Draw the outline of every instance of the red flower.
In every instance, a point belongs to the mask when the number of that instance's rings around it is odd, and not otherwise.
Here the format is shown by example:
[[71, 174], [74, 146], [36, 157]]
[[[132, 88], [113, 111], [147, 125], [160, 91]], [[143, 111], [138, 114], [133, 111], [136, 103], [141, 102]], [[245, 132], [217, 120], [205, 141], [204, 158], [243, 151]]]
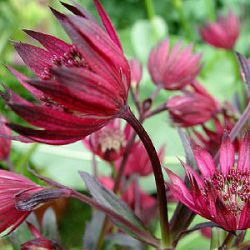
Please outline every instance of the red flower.
[[101, 158], [107, 161], [114, 161], [120, 158], [124, 152], [124, 150], [130, 135], [130, 128], [132, 128], [128, 125], [127, 124], [124, 130], [122, 130], [120, 120], [115, 119], [117, 120], [112, 121], [106, 126], [98, 131], [92, 134], [86, 139], [84, 141], [85, 146], [91, 151], [95, 154], [99, 156]]
[[159, 86], [168, 90], [178, 90], [182, 89], [193, 81], [199, 73], [200, 69], [200, 64], [201, 54], [192, 54], [192, 47], [191, 43], [187, 48], [182, 48], [182, 43], [178, 43], [170, 50], [170, 43], [168, 39], [166, 40], [160, 43], [151, 51], [148, 62], [148, 68], [152, 79], [155, 84]]
[[186, 91], [184, 95], [180, 96], [175, 96], [169, 99], [167, 103], [167, 107], [171, 118], [175, 124], [181, 127], [188, 127], [193, 126], [204, 123], [212, 118], [218, 111], [218, 105], [215, 99], [209, 94], [200, 86], [193, 86], [195, 91], [194, 92]]
[[54, 248], [51, 241], [48, 240], [44, 238], [36, 238], [21, 245], [21, 250], [33, 250], [37, 249], [42, 250], [54, 250], [59, 248]]
[[190, 182], [190, 189], [187, 188], [184, 183], [179, 177], [169, 170], [167, 172], [171, 181], [169, 187], [175, 197], [193, 211], [198, 214], [216, 223], [220, 226], [229, 231], [240, 230], [244, 230], [250, 228], [250, 219], [249, 215], [250, 211], [250, 169], [249, 165], [250, 157], [250, 134], [249, 132], [241, 142], [238, 156], [236, 156], [234, 146], [228, 137], [225, 138], [220, 149], [220, 167], [218, 170], [211, 156], [208, 152], [200, 148], [194, 150], [197, 165], [202, 175], [202, 177], [197, 174], [191, 167], [183, 163], [185, 169]]
[[59, 245], [43, 237], [43, 236], [38, 229], [31, 224], [29, 223], [27, 223], [31, 233], [35, 238], [35, 239], [29, 241], [22, 244], [21, 246], [21, 250], [33, 250], [37, 249], [42, 250], [51, 250], [62, 249]]
[[221, 119], [218, 118], [221, 118], [217, 116], [213, 118], [214, 128], [215, 129], [208, 128], [206, 125], [202, 124], [202, 134], [198, 129], [192, 128], [192, 132], [190, 134], [191, 139], [195, 144], [199, 145], [207, 150], [210, 154], [215, 155], [219, 149], [219, 148], [221, 144], [222, 140], [225, 130], [227, 131], [231, 131], [235, 123], [235, 119], [229, 115], [224, 111], [223, 111]]
[[232, 11], [229, 11], [227, 15], [228, 16], [220, 16], [216, 22], [212, 23], [208, 23], [205, 27], [201, 28], [200, 33], [204, 41], [213, 46], [219, 48], [228, 49], [232, 49], [234, 46], [239, 35], [240, 31], [240, 23], [238, 18], [234, 14]]
[[[152, 167], [147, 153], [142, 143], [140, 142], [135, 142], [128, 157], [124, 173], [125, 176], [129, 177], [133, 175], [146, 176], [150, 175], [152, 172]], [[159, 150], [158, 154], [160, 161], [163, 161], [164, 153], [164, 147], [163, 147]], [[115, 165], [118, 171], [120, 166], [121, 160], [115, 162]]]
[[0, 160], [7, 160], [9, 157], [11, 146], [11, 141], [7, 138], [10, 137], [11, 133], [10, 129], [5, 125], [6, 121], [6, 119], [4, 117], [0, 116], [0, 134], [4, 136], [6, 136], [6, 138], [2, 137], [0, 137]]
[[15, 230], [25, 219], [31, 212], [31, 211], [18, 210], [16, 206], [17, 202], [23, 197], [29, 197], [38, 192], [45, 189], [42, 187], [37, 185], [31, 181], [24, 177], [14, 173], [8, 171], [0, 170], [0, 222], [1, 220], [0, 229], [0, 233], [4, 232], [6, 229], [8, 234]]
[[37, 100], [35, 104], [27, 101], [7, 89], [7, 94], [2, 94], [7, 104], [20, 116], [31, 124], [41, 129], [29, 128], [14, 124], [8, 126], [23, 136], [32, 140], [49, 144], [65, 144], [80, 140], [101, 128], [118, 115], [126, 104], [130, 80], [130, 67], [124, 55], [117, 35], [107, 15], [98, 0], [94, 0], [105, 30], [82, 8], [63, 4], [76, 15], [65, 15], [53, 10], [54, 14], [67, 32], [73, 43], [69, 44], [55, 37], [34, 31], [25, 32], [43, 45], [45, 49], [24, 43], [14, 43], [17, 51], [23, 60], [40, 79], [36, 80], [30, 80], [12, 69], [11, 70], [20, 81], [31, 93]]

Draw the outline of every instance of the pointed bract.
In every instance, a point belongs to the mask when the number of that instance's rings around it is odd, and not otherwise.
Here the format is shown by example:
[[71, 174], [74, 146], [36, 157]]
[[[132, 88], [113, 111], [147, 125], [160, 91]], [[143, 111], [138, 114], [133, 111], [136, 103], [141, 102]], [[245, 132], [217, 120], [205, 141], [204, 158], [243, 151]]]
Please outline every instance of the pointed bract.
[[100, 129], [113, 119], [117, 117], [126, 105], [131, 79], [130, 66], [122, 51], [118, 37], [108, 16], [99, 1], [95, 0], [94, 2], [105, 29], [99, 25], [91, 15], [78, 5], [74, 6], [67, 4], [62, 4], [74, 14], [72, 15], [65, 15], [51, 8], [54, 15], [60, 22], [72, 40], [72, 44], [67, 43], [53, 36], [29, 30], [24, 30], [28, 35], [39, 42], [44, 48], [37, 47], [29, 44], [15, 42], [14, 45], [18, 53], [26, 64], [36, 75], [39, 79], [29, 79], [10, 67], [9, 69], [36, 100], [36, 104], [27, 101], [7, 88], [5, 93], [0, 93], [8, 106], [22, 118], [35, 127], [30, 128], [10, 123], [9, 126], [18, 133], [30, 140], [49, 144], [60, 145], [75, 142]]
[[234, 148], [227, 135], [225, 136], [220, 149], [220, 168], [216, 170], [215, 164], [209, 153], [201, 149], [195, 150], [195, 155], [198, 167], [203, 176], [200, 176], [189, 166], [183, 163], [185, 170], [190, 182], [189, 190], [185, 185], [182, 179], [169, 170], [166, 170], [171, 182], [168, 185], [174, 197], [191, 209], [194, 212], [214, 222], [219, 226], [229, 231], [244, 230], [250, 228], [249, 211], [250, 213], [250, 186], [249, 182], [250, 176], [250, 165], [243, 161], [243, 158], [248, 159], [249, 138], [249, 134], [247, 134], [242, 141], [240, 152], [241, 156], [237, 164], [238, 153]]

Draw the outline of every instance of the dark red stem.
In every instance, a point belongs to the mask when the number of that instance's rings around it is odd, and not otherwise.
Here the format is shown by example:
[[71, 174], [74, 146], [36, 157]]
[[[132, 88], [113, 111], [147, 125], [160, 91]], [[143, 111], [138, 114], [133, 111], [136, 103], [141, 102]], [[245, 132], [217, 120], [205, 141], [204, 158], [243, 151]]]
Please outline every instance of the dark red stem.
[[145, 130], [142, 125], [133, 114], [128, 106], [125, 106], [123, 110], [120, 114], [120, 118], [124, 119], [133, 127], [137, 134], [140, 138], [149, 156], [152, 165], [157, 191], [157, 196], [159, 212], [161, 228], [162, 238], [162, 242], [164, 248], [170, 246], [170, 239], [168, 217], [167, 200], [166, 196], [166, 192], [162, 169], [158, 155], [154, 146], [149, 136]]

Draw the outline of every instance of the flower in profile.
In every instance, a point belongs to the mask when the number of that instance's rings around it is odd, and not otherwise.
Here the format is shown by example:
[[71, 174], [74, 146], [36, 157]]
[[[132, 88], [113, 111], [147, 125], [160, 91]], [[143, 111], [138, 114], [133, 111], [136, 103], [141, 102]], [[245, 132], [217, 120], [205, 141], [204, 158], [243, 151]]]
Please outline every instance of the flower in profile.
[[0, 233], [5, 232], [9, 234], [16, 229], [37, 206], [49, 200], [64, 196], [65, 197], [69, 195], [68, 191], [63, 189], [54, 190], [42, 187], [34, 183], [28, 179], [22, 176], [15, 173], [3, 170], [0, 170], [0, 229]]
[[208, 23], [202, 28], [200, 29], [200, 33], [204, 41], [213, 46], [218, 48], [229, 49], [233, 49], [234, 46], [236, 42], [240, 32], [240, 22], [236, 15], [231, 11], [229, 11], [227, 15], [228, 16], [220, 16], [216, 22]]
[[[132, 175], [145, 176], [152, 174], [152, 167], [147, 153], [142, 143], [138, 141], [134, 143], [132, 147], [125, 166], [124, 175], [127, 177], [131, 177]], [[164, 153], [164, 147], [161, 147], [158, 153], [158, 156], [161, 162], [163, 161]], [[121, 160], [119, 160], [115, 162], [115, 166], [118, 171], [121, 163]]]
[[30, 128], [14, 124], [8, 124], [11, 128], [21, 135], [38, 142], [57, 145], [71, 143], [82, 139], [106, 125], [109, 121], [118, 116], [126, 104], [131, 76], [129, 64], [123, 53], [121, 45], [109, 18], [98, 0], [94, 0], [98, 12], [101, 18], [104, 28], [96, 22], [92, 16], [79, 6], [63, 5], [74, 14], [66, 15], [52, 9], [52, 11], [72, 40], [71, 45], [53, 36], [33, 31], [26, 30], [27, 34], [42, 44], [44, 48], [37, 47], [24, 43], [15, 43], [15, 48], [25, 63], [36, 75], [40, 79], [28, 79], [13, 69], [9, 68], [20, 82], [36, 99], [36, 103], [31, 103], [14, 93], [6, 87], [6, 93], [1, 93], [2, 97], [12, 110], [36, 128]]
[[167, 103], [167, 107], [171, 118], [174, 123], [175, 124], [181, 127], [188, 127], [197, 125], [202, 124], [213, 118], [218, 111], [219, 107], [216, 101], [212, 96], [205, 92], [201, 92], [195, 91], [196, 92], [186, 91], [185, 94], [175, 96], [169, 99]]
[[219, 170], [216, 165], [210, 154], [206, 151], [200, 148], [194, 149], [194, 153], [197, 164], [202, 176], [199, 176], [193, 168], [184, 163], [183, 164], [190, 182], [190, 190], [186, 187], [182, 179], [169, 170], [167, 172], [171, 181], [169, 187], [174, 196], [193, 211], [198, 214], [214, 222], [228, 231], [243, 230], [250, 228], [250, 219], [249, 215], [250, 211], [250, 169], [249, 165], [250, 149], [250, 132], [241, 140], [238, 154], [228, 136], [225, 137], [220, 148]]
[[158, 86], [163, 88], [167, 90], [178, 90], [182, 89], [189, 84], [196, 78], [199, 73], [201, 67], [200, 62], [201, 58], [201, 54], [194, 54], [192, 51], [192, 44], [184, 48], [183, 47], [181, 42], [177, 43], [171, 50], [170, 47], [170, 43], [168, 38], [158, 44], [150, 53], [148, 64], [148, 68], [153, 82]]
[[129, 139], [131, 127], [127, 124], [124, 129], [122, 129], [120, 120], [116, 119], [112, 121], [107, 125], [101, 129], [92, 134], [87, 138], [83, 141], [85, 146], [96, 155], [97, 155], [104, 160], [111, 162], [116, 160], [120, 158], [123, 154], [128, 140]]
[[0, 134], [4, 136], [6, 136], [6, 138], [2, 137], [0, 137], [0, 160], [7, 160], [9, 157], [11, 146], [11, 142], [8, 138], [11, 134], [11, 130], [4, 124], [7, 122], [5, 118], [2, 116], [0, 116]]

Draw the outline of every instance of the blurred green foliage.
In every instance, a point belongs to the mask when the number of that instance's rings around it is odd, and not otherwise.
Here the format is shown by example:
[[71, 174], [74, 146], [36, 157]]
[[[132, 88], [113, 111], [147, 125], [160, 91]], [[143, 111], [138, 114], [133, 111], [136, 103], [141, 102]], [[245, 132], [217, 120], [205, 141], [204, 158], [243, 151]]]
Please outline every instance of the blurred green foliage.
[[[200, 77], [201, 82], [217, 97], [222, 100], [231, 99], [235, 91], [240, 91], [240, 80], [235, 78], [235, 73], [237, 66], [232, 53], [214, 49], [202, 43], [198, 33], [199, 27], [208, 20], [215, 20], [216, 16], [231, 9], [239, 15], [241, 20], [241, 35], [236, 47], [238, 51], [248, 56], [250, 36], [249, 28], [250, 24], [250, 0], [244, 0], [119, 0], [108, 0], [103, 3], [117, 29], [126, 53], [129, 58], [135, 57], [140, 59], [144, 65], [144, 75], [142, 83], [142, 98], [150, 95], [154, 88], [146, 71], [148, 54], [151, 48], [160, 40], [169, 35], [172, 43], [182, 39], [185, 43], [194, 42], [195, 50], [203, 53], [203, 67]], [[11, 64], [27, 75], [33, 76], [28, 70], [24, 68], [22, 62], [11, 45], [11, 40], [35, 42], [31, 40], [21, 31], [25, 28], [37, 30], [55, 35], [63, 39], [68, 39], [62, 29], [55, 20], [47, 6], [50, 5], [62, 11], [64, 11], [58, 0], [0, 0], [0, 71], [1, 81], [26, 98], [30, 98], [27, 93], [9, 72], [5, 69], [4, 64]], [[31, 160], [33, 165], [43, 173], [60, 182], [81, 190], [84, 188], [76, 170], [86, 170], [91, 171], [91, 162], [90, 157], [80, 142], [69, 146], [56, 147], [41, 145], [33, 147], [29, 145], [23, 145], [19, 143], [13, 143], [13, 151], [12, 160], [18, 171], [30, 176], [25, 167]], [[176, 164], [175, 156], [183, 154], [180, 142], [175, 130], [167, 125], [168, 119], [166, 114], [162, 114], [148, 121], [145, 125], [157, 147], [165, 143], [167, 147], [167, 166], [182, 171]], [[60, 224], [60, 229], [66, 246], [72, 246], [76, 249], [80, 249], [82, 242], [82, 236], [84, 228], [84, 223], [90, 216], [90, 208], [71, 200], [64, 217]], [[187, 237], [185, 242], [177, 249], [194, 250], [208, 247], [208, 241], [202, 238], [198, 232]], [[1, 113], [7, 114], [8, 118], [13, 121], [21, 120], [7, 109], [0, 100], [0, 107]], [[96, 14], [91, 0], [77, 0], [87, 9]], [[154, 186], [151, 177], [141, 181], [149, 191], [154, 191]], [[163, 91], [157, 100], [158, 104], [164, 102], [170, 94]], [[102, 174], [109, 173], [109, 168], [104, 163], [98, 162]], [[168, 141], [175, 142], [175, 147], [168, 146]], [[189, 249], [184, 243], [189, 244]]]

